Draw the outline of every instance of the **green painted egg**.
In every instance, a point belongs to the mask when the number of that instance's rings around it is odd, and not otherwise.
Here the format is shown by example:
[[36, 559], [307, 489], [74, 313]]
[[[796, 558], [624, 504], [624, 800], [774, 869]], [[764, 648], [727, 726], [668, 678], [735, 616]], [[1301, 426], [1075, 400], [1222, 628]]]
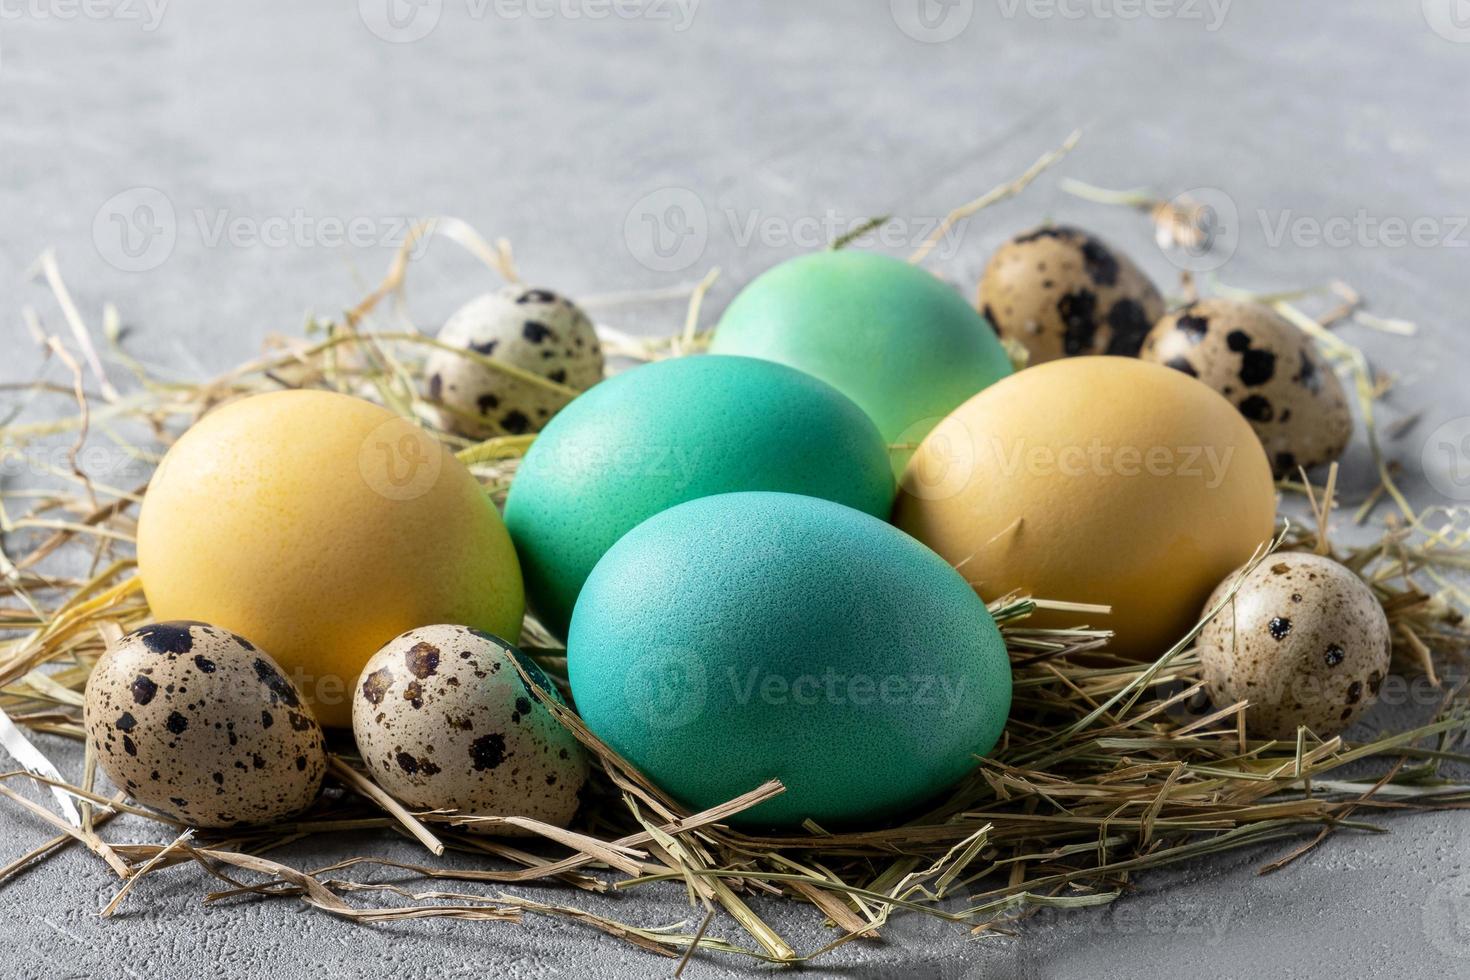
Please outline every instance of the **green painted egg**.
[[568, 641], [569, 673], [577, 709], [592, 731], [686, 805], [696, 810], [719, 804], [776, 777], [788, 790], [737, 819], [744, 823], [791, 825], [810, 818], [822, 824], [860, 825], [919, 805], [959, 781], [998, 740], [1010, 709], [1012, 676], [1002, 638], [983, 601], [958, 572], [930, 550], [882, 520], [828, 501], [787, 493], [730, 493], [685, 503], [654, 516], [623, 537], [597, 564], [577, 604]]
[[873, 418], [892, 451], [894, 472], [901, 472], [913, 450], [938, 421], [977, 392], [1012, 372], [1011, 364], [992, 327], [950, 287], [924, 270], [885, 255], [845, 250], [814, 253], [785, 262], [758, 277], [733, 300], [720, 321], [711, 345], [711, 352], [758, 357], [790, 365], [830, 383], [852, 399]]
[[514, 478], [504, 516], [520, 557], [530, 603], [545, 626], [564, 637], [579, 591], [598, 560], [622, 535], [655, 513], [692, 499], [739, 490], [786, 491], [831, 499], [886, 519], [895, 491], [882, 438], [871, 421], [854, 403], [827, 384], [794, 369], [766, 361], [741, 357], [693, 356], [649, 364], [601, 382], [556, 415], [533, 444]]

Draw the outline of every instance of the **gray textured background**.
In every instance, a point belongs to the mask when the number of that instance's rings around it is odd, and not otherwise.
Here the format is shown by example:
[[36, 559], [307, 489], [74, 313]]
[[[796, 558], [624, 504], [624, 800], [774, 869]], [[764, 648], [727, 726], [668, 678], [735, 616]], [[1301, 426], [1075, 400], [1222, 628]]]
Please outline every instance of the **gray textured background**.
[[[1059, 172], [1111, 187], [1149, 186], [1167, 195], [1202, 186], [1235, 209], [1238, 252], [1219, 272], [1227, 283], [1269, 291], [1347, 279], [1381, 312], [1420, 324], [1414, 341], [1344, 328], [1400, 381], [1385, 417], [1423, 410], [1421, 424], [1391, 446], [1417, 503], [1462, 489], [1448, 479], [1470, 460], [1433, 449], [1427, 482], [1420, 451], [1441, 423], [1470, 414], [1465, 321], [1470, 158], [1470, 4], [1460, 0], [949, 0], [893, 0], [655, 2], [612, 9], [600, 0], [397, 0], [398, 21], [387, 20], [388, 0], [149, 5], [128, 0], [0, 0], [0, 380], [29, 380], [41, 359], [21, 325], [25, 304], [59, 329], [56, 306], [24, 273], [43, 248], [54, 247], [82, 312], [96, 328], [104, 302], [116, 303], [136, 354], [193, 378], [216, 372], [255, 352], [269, 331], [295, 331], [308, 310], [334, 314], [380, 276], [409, 216], [449, 214], [513, 243], [527, 277], [584, 298], [685, 284], [720, 265], [711, 315], [754, 273], [875, 212], [893, 212], [900, 255], [946, 210], [1016, 173], [1078, 125], [1087, 138]], [[1101, 914], [1040, 916], [1019, 935], [974, 941], [923, 920], [900, 924], [906, 945], [852, 944], [809, 976], [1025, 977], [1461, 975], [1470, 968], [1470, 824], [1453, 812], [1393, 820], [1393, 835], [1337, 838], [1281, 875], [1253, 874], [1277, 849], [1145, 876], [1138, 895]], [[284, 902], [201, 908], [202, 877], [189, 871], [147, 880], [123, 916], [98, 919], [116, 884], [87, 856], [71, 852], [0, 891], [7, 976], [486, 976], [666, 974], [666, 964], [559, 920], [517, 927], [435, 921], [359, 928]], [[1168, 284], [1176, 274], [1136, 215], [1074, 200], [1048, 175], [1028, 194], [967, 223], [932, 265], [969, 291], [994, 244], [1046, 216], [1082, 223], [1115, 240]], [[427, 325], [494, 280], [442, 242], [429, 247], [411, 280], [411, 315]], [[632, 332], [668, 332], [683, 318], [681, 300], [595, 305], [599, 320]], [[655, 925], [687, 914], [674, 903], [592, 902], [625, 919]], [[34, 844], [44, 829], [7, 807], [1, 859]], [[791, 941], [807, 948], [825, 940], [809, 915], [775, 915]], [[1350, 222], [1346, 242], [1313, 242], [1311, 227], [1334, 218]], [[311, 866], [353, 849], [318, 845], [284, 857]], [[1350, 453], [1347, 486], [1364, 484], [1362, 445]], [[1416, 243], [1373, 223], [1419, 221]], [[726, 966], [701, 958], [686, 976], [725, 976]], [[408, 844], [383, 848], [413, 860]]]

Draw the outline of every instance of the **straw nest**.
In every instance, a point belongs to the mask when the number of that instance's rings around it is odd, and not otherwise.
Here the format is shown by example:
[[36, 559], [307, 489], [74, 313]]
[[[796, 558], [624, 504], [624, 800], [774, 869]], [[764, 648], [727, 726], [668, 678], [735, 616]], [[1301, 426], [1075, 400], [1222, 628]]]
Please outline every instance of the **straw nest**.
[[[200, 867], [219, 883], [207, 902], [245, 893], [307, 904], [331, 915], [366, 922], [434, 916], [518, 921], [537, 916], [567, 917], [658, 955], [684, 959], [697, 949], [790, 963], [884, 935], [892, 917], [928, 913], [975, 933], [1003, 929], [1036, 909], [1103, 906], [1128, 892], [1136, 873], [1204, 855], [1275, 842], [1280, 852], [1261, 871], [1276, 871], [1336, 833], [1380, 832], [1379, 811], [1464, 808], [1470, 789], [1441, 775], [1442, 766], [1470, 761], [1460, 749], [1470, 715], [1458, 660], [1470, 637], [1462, 617], [1470, 598], [1454, 581], [1470, 565], [1465, 512], [1413, 509], [1395, 485], [1374, 410], [1391, 383], [1331, 329], [1348, 317], [1397, 334], [1412, 334], [1412, 325], [1370, 317], [1347, 287], [1262, 298], [1313, 336], [1335, 368], [1353, 383], [1369, 438], [1377, 481], [1350, 512], [1339, 508], [1334, 470], [1321, 488], [1302, 478], [1281, 484], [1291, 508], [1310, 517], [1284, 529], [1272, 547], [1329, 554], [1359, 574], [1382, 603], [1393, 629], [1395, 669], [1435, 696], [1413, 727], [1358, 741], [1301, 730], [1293, 741], [1263, 741], [1247, 736], [1242, 704], [1208, 705], [1191, 635], [1146, 664], [1110, 655], [1103, 631], [1029, 629], [1025, 618], [1041, 600], [1015, 596], [994, 603], [1014, 666], [1015, 704], [1002, 745], [931, 811], [897, 824], [835, 833], [814, 825], [776, 835], [730, 829], [726, 818], [783, 791], [774, 781], [710, 811], [690, 814], [603, 744], [553, 698], [542, 699], [596, 759], [592, 789], [573, 829], [560, 830], [507, 814], [409, 813], [372, 785], [346, 747], [332, 758], [327, 790], [312, 810], [278, 826], [205, 834], [135, 806], [100, 785], [90, 750], [79, 773], [62, 776], [34, 746], [33, 733], [85, 741], [79, 713], [88, 672], [111, 640], [150, 619], [130, 555], [137, 507], [162, 448], [201, 414], [231, 399], [280, 387], [326, 387], [372, 398], [408, 417], [420, 417], [416, 371], [435, 341], [409, 324], [400, 307], [411, 240], [378, 288], [339, 319], [309, 321], [304, 336], [271, 337], [262, 356], [201, 385], [162, 378], [123, 348], [116, 310], [105, 310], [100, 349], [48, 254], [36, 266], [58, 300], [62, 328], [52, 333], [33, 309], [24, 312], [31, 334], [70, 379], [9, 386], [0, 446], [26, 461], [42, 486], [6, 487], [0, 499], [0, 637], [0, 742], [26, 767], [0, 775], [0, 795], [55, 831], [0, 869], [0, 885], [66, 847], [82, 845], [121, 883], [105, 915], [127, 900], [147, 901], [143, 877], [182, 865]], [[714, 275], [689, 290], [686, 328], [666, 340], [644, 340], [604, 330], [609, 353], [632, 362], [688, 354], [703, 347], [699, 304]], [[666, 898], [673, 927], [624, 923], [577, 907], [577, 893], [651, 890]], [[533, 436], [498, 438], [474, 445], [439, 433], [499, 498]], [[800, 904], [830, 928], [830, 942], [798, 950], [757, 914], [752, 896], [774, 896]], [[361, 853], [333, 866], [303, 871], [265, 856], [288, 841], [350, 832]], [[1072, 185], [1079, 194], [1139, 208], [1155, 222], [1161, 241], [1182, 241], [1197, 224], [1183, 203]], [[518, 277], [507, 246], [487, 243], [461, 222], [439, 219], [415, 230], [454, 240], [511, 280]], [[960, 208], [935, 234], [1021, 189], [1075, 145], [1075, 136], [1017, 179]], [[466, 831], [467, 825], [510, 820], [545, 839], [531, 851]], [[426, 849], [420, 865], [374, 857], [385, 828], [409, 835]], [[123, 814], [153, 823], [156, 843], [108, 843], [106, 825]], [[527, 622], [526, 647], [561, 681], [565, 662], [535, 622]], [[1328, 537], [1333, 517], [1376, 530], [1373, 543], [1345, 548]], [[89, 448], [101, 442], [116, 471], [138, 476], [120, 487], [88, 470]], [[565, 885], [555, 902], [516, 893], [533, 880]], [[482, 871], [436, 860], [448, 849], [482, 857]], [[395, 884], [353, 878], [374, 865], [391, 867]], [[480, 883], [474, 894], [443, 890], [458, 881]], [[1336, 305], [1317, 317], [1305, 311], [1324, 297]], [[497, 371], [514, 369], [463, 351]]]

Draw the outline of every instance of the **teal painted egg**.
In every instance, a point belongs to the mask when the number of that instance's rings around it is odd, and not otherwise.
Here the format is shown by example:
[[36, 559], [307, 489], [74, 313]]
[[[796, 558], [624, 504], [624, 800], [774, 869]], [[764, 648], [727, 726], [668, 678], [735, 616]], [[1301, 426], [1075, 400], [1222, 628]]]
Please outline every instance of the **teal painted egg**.
[[858, 825], [919, 805], [961, 779], [998, 740], [1009, 712], [1012, 686], [1008, 656], [989, 610], [963, 577], [935, 553], [883, 521], [827, 500], [761, 491], [708, 497], [665, 510], [628, 533], [598, 562], [577, 603], [568, 642], [568, 667], [576, 707], [593, 732], [683, 803], [696, 810], [719, 804], [776, 777], [788, 790], [737, 819], [744, 823], [790, 825], [809, 818], [826, 825]]
[[1012, 372], [1011, 364], [992, 327], [954, 290], [925, 270], [881, 254], [845, 250], [814, 253], [785, 262], [758, 277], [733, 300], [719, 323], [710, 348], [713, 353], [753, 356], [786, 364], [825, 380], [854, 400], [875, 422], [892, 449], [894, 471], [901, 472], [914, 448], [938, 421], [979, 391]]
[[514, 478], [504, 517], [517, 548], [532, 608], [552, 632], [564, 637], [579, 591], [599, 559], [624, 533], [660, 511], [692, 499], [739, 490], [785, 491], [830, 499], [886, 519], [895, 493], [882, 436], [856, 405], [827, 384], [791, 368], [752, 358], [695, 356], [648, 364], [600, 383], [556, 415], [533, 444]]

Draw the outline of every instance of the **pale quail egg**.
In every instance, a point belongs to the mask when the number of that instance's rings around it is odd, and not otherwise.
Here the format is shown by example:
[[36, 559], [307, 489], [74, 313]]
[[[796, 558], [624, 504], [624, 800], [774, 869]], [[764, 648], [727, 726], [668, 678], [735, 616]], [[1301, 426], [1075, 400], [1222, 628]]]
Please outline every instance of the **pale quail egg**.
[[1164, 312], [1163, 298], [1144, 272], [1128, 257], [1089, 233], [1075, 228], [1046, 226], [1017, 236], [997, 250], [986, 267], [979, 290], [980, 310], [1002, 338], [1012, 339], [1028, 349], [1030, 365], [1065, 357], [1097, 354], [1136, 355], [1148, 331]]
[[[512, 285], [470, 301], [451, 316], [437, 336], [442, 343], [500, 361], [581, 392], [595, 384], [603, 377], [603, 354], [591, 320], [574, 303], [548, 290]], [[425, 365], [426, 399], [434, 407], [439, 426], [476, 439], [536, 432], [570, 399], [568, 395], [498, 372], [454, 351], [435, 349]]]
[[[514, 665], [517, 660], [542, 689], [556, 696], [556, 689], [539, 667], [506, 642], [481, 631], [454, 625], [437, 625], [411, 630], [391, 641], [369, 660], [360, 678], [353, 700], [354, 735], [364, 763], [381, 788], [412, 808], [458, 810], [466, 814], [527, 817], [564, 827], [575, 813], [588, 772], [587, 756], [573, 735], [560, 725], [522, 679]], [[514, 830], [498, 826], [491, 832], [514, 834]]]
[[[1247, 699], [1246, 728], [1259, 737], [1292, 738], [1301, 724], [1325, 739], [1348, 727], [1376, 698], [1390, 664], [1390, 633], [1384, 610], [1367, 585], [1351, 571], [1329, 558], [1307, 553], [1272, 554], [1245, 578], [1233, 599], [1201, 632], [1198, 643], [1207, 689], [1217, 708]], [[1235, 579], [1233, 574], [1211, 595], [1206, 610], [1218, 603]]]
[[1301, 330], [1265, 305], [1212, 297], [1192, 304], [1159, 320], [1146, 339], [1140, 356], [1196, 377], [1226, 397], [1245, 416], [1261, 440], [1277, 477], [1290, 476], [1298, 466], [1323, 465], [1339, 458], [1351, 438], [1353, 422], [1344, 390], [1333, 370], [1321, 358], [1310, 339]]
[[264, 823], [303, 811], [316, 797], [327, 766], [321, 727], [295, 687], [267, 654], [231, 632], [198, 622], [172, 621], [145, 626], [127, 635], [99, 659], [85, 690], [85, 727], [104, 773], [137, 801], [197, 827], [214, 828]]

